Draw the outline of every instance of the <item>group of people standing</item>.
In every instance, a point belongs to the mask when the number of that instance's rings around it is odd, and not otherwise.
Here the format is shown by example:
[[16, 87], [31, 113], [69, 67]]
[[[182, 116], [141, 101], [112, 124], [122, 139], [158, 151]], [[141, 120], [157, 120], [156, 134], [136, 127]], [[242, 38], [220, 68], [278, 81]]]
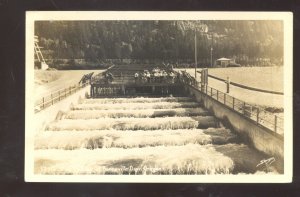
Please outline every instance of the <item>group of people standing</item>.
[[[170, 69], [165, 69], [157, 67], [149, 71], [150, 70], [146, 70], [139, 72], [135, 72], [134, 76], [135, 82], [136, 84], [155, 83], [162, 83], [171, 84], [179, 82], [190, 83], [194, 82], [193, 81], [193, 77], [190, 76], [190, 74], [184, 71], [180, 71], [176, 72]], [[113, 76], [112, 72], [107, 71], [93, 77], [92, 81], [95, 83], [111, 84], [114, 80], [116, 76]], [[122, 78], [122, 73], [121, 76]]]
[[136, 72], [134, 76], [135, 78], [135, 82], [138, 83], [174, 83], [175, 81], [176, 75], [174, 72], [170, 71], [167, 72], [166, 70], [158, 68], [154, 68], [150, 73], [148, 70], [144, 70], [143, 72]]

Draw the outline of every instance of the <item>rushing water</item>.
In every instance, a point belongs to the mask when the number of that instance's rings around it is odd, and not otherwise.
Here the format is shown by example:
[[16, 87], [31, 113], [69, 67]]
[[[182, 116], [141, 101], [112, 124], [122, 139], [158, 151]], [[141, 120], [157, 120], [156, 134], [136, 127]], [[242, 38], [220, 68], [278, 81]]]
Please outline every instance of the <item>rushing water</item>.
[[73, 105], [70, 111], [62, 114], [54, 121], [48, 124], [45, 130], [38, 133], [35, 138], [35, 174], [163, 174], [221, 174], [256, 173], [262, 171], [271, 171], [277, 173], [273, 169], [262, 166], [257, 166], [266, 156], [241, 142], [236, 134], [227, 128], [220, 126], [219, 121], [197, 103], [186, 97], [171, 97], [167, 98], [130, 98], [108, 99], [82, 99], [77, 105]]

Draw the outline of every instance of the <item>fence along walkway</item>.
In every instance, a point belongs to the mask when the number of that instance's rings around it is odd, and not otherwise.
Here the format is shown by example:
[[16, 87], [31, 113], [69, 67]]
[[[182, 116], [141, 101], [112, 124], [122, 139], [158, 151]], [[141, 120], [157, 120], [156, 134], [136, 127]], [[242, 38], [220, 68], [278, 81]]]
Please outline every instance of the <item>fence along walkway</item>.
[[56, 103], [70, 95], [74, 93], [83, 88], [89, 84], [90, 84], [91, 78], [93, 76], [94, 72], [92, 72], [82, 76], [82, 77], [78, 84], [77, 84], [61, 89], [41, 98], [42, 99], [37, 100], [34, 105], [34, 109], [35, 113], [36, 113]]
[[183, 75], [187, 75], [182, 77], [186, 79], [182, 82], [200, 91], [206, 95], [223, 104], [240, 114], [247, 118], [252, 120], [256, 122], [256, 124], [268, 129], [276, 133], [283, 135], [284, 131], [284, 119], [281, 117], [267, 111], [258, 106], [255, 106], [247, 103], [229, 95], [206, 85], [201, 88], [201, 83], [196, 81], [193, 77], [191, 77], [188, 73], [182, 72]]
[[58, 102], [70, 95], [85, 87], [90, 83], [88, 82], [85, 83], [74, 85], [61, 89], [41, 98], [42, 99], [37, 100], [34, 105], [34, 109], [35, 113], [36, 113]]

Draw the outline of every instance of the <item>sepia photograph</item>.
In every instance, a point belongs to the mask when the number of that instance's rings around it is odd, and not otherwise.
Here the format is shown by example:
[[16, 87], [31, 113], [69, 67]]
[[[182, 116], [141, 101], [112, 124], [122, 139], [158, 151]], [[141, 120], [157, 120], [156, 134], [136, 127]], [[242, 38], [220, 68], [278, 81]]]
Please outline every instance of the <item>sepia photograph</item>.
[[104, 12], [26, 11], [26, 60], [25, 171], [25, 182], [142, 182], [255, 183], [286, 183], [292, 180], [293, 131], [292, 112], [292, 56], [293, 14], [285, 12]]

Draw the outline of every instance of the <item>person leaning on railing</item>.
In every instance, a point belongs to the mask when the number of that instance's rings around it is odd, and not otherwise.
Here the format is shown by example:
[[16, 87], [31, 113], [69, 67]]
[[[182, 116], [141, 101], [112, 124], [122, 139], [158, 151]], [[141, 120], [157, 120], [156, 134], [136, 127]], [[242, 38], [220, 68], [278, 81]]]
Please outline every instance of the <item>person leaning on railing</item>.
[[112, 73], [109, 72], [105, 74], [105, 78], [107, 83], [112, 83], [113, 79], [113, 77]]
[[168, 72], [170, 73], [167, 73], [167, 83], [174, 83], [173, 73], [172, 72]]
[[182, 83], [183, 82], [182, 79], [182, 74], [179, 72], [181, 71], [177, 72], [176, 79], [177, 82]]
[[150, 83], [155, 83], [155, 81], [154, 72], [152, 72], [154, 71], [150, 72]]
[[139, 73], [137, 71], [134, 76], [135, 80], [135, 83], [138, 83], [139, 81]]
[[145, 83], [146, 82], [146, 78], [145, 73], [143, 73], [141, 72], [139, 76], [139, 82], [141, 83]]

